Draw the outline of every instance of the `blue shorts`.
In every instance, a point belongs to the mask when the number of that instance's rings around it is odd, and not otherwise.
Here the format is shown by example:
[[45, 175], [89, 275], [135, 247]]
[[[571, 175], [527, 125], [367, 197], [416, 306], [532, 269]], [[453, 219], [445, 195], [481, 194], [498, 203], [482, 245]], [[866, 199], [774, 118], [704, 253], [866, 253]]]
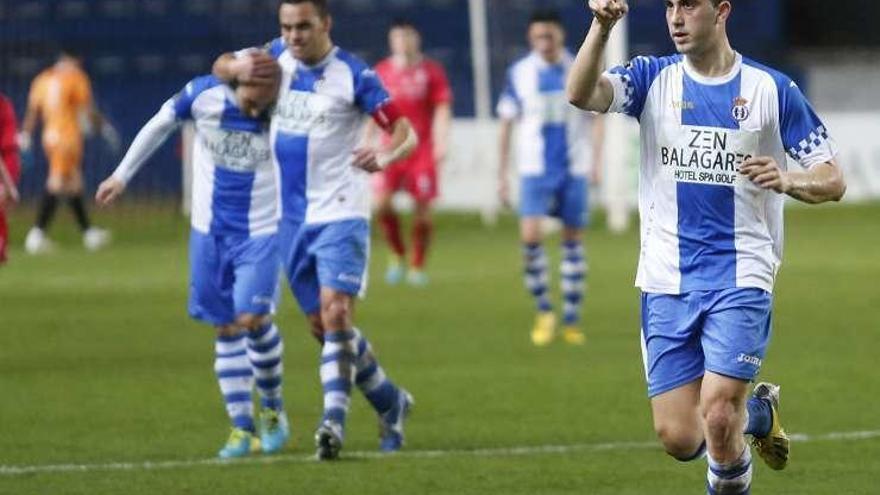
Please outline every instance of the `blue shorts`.
[[305, 314], [314, 314], [320, 311], [320, 288], [325, 287], [354, 296], [361, 295], [366, 285], [366, 275], [369, 253], [369, 225], [366, 219], [351, 219], [321, 224], [302, 224], [295, 222], [282, 220], [280, 230], [284, 268], [291, 291]]
[[280, 261], [277, 246], [277, 240], [275, 234], [252, 237], [241, 235], [211, 235], [192, 230], [190, 238], [190, 296], [188, 306], [190, 317], [217, 326], [234, 323], [236, 315], [247, 314], [264, 315], [273, 313], [277, 298]]
[[558, 177], [544, 176], [526, 176], [521, 178], [520, 209], [520, 217], [537, 217], [552, 216], [560, 219], [566, 227], [582, 228], [588, 225], [588, 183], [585, 177], [578, 177], [566, 174]]
[[772, 295], [765, 291], [755, 288], [735, 288], [715, 291], [695, 291], [677, 295], [642, 293], [642, 350], [648, 384], [648, 395], [653, 397], [687, 384], [703, 376], [706, 371], [745, 381], [752, 381], [759, 373], [771, 333]]

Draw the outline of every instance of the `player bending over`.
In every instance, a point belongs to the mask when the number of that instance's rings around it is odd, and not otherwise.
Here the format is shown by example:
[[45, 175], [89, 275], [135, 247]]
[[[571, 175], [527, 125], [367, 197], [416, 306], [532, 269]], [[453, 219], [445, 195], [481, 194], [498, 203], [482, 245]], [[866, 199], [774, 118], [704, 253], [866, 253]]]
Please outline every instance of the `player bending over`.
[[[369, 248], [369, 173], [407, 156], [418, 143], [410, 122], [401, 117], [375, 73], [364, 62], [333, 44], [330, 37], [332, 22], [326, 0], [283, 0], [279, 10], [281, 37], [269, 43], [270, 54], [279, 60], [283, 73], [281, 89], [271, 126], [273, 149], [281, 174], [282, 217], [279, 229], [280, 248], [290, 287], [322, 345], [320, 373], [324, 394], [324, 412], [315, 436], [319, 459], [336, 459], [342, 446], [352, 387], [357, 386], [379, 415], [382, 451], [398, 451], [403, 443], [403, 422], [413, 400], [408, 393], [391, 382], [380, 367], [368, 341], [353, 324], [355, 297], [364, 290]], [[240, 53], [220, 56], [213, 71], [220, 78], [241, 83], [262, 80], [273, 61], [268, 57], [255, 57]], [[385, 150], [358, 146], [364, 115], [370, 116], [391, 137]]]
[[600, 162], [597, 152], [601, 149], [602, 123], [568, 103], [564, 90], [565, 79], [574, 58], [564, 47], [565, 33], [559, 13], [549, 10], [538, 10], [531, 16], [527, 33], [532, 52], [508, 68], [507, 83], [499, 101], [497, 111], [501, 119], [499, 185], [502, 204], [509, 203], [507, 178], [510, 159], [510, 143], [515, 124], [517, 159], [521, 185], [520, 216], [520, 232], [523, 249], [525, 284], [537, 304], [537, 313], [531, 335], [532, 342], [538, 346], [548, 345], [555, 338], [557, 320], [548, 293], [548, 261], [542, 243], [541, 221], [547, 216], [559, 217], [564, 226], [562, 237], [561, 290], [563, 297], [563, 339], [570, 344], [583, 344], [585, 338], [579, 326], [581, 308], [586, 285], [587, 263], [583, 245], [583, 233], [588, 221], [588, 174], [591, 168], [596, 176]]
[[[640, 57], [602, 73], [603, 52], [614, 24], [629, 11], [624, 0], [590, 0], [595, 18], [568, 80], [567, 91], [572, 104], [597, 112], [619, 112], [640, 119], [642, 158], [640, 177], [641, 253], [636, 284], [642, 289], [642, 334], [645, 365], [656, 430], [669, 455], [684, 462], [701, 458], [708, 447], [708, 494], [749, 494], [752, 477], [751, 453], [743, 434], [750, 435], [758, 453], [772, 469], [784, 469], [789, 459], [789, 441], [779, 421], [779, 386], [759, 383], [748, 397], [748, 384], [758, 375], [770, 336], [772, 290], [782, 255], [784, 194], [809, 204], [840, 200], [846, 185], [835, 159], [835, 143], [795, 83], [785, 75], [745, 57], [732, 49], [725, 28], [733, 8], [730, 0], [666, 0], [667, 27], [679, 54], [663, 57]], [[804, 170], [787, 169], [786, 154], [799, 163]]]
[[[189, 313], [194, 318], [217, 328], [215, 371], [233, 428], [227, 442], [219, 452], [221, 458], [241, 457], [260, 449], [265, 453], [279, 452], [290, 436], [281, 394], [283, 345], [281, 335], [272, 318], [277, 295], [280, 260], [277, 243], [277, 227], [279, 216], [277, 172], [270, 156], [268, 109], [276, 101], [281, 69], [276, 70], [259, 83], [241, 84], [234, 89], [211, 75], [194, 79], [176, 96], [167, 102], [139, 133], [117, 170], [100, 185], [97, 195], [98, 204], [108, 205], [124, 192], [126, 185], [144, 163], [184, 121], [194, 121], [196, 133], [193, 161], [192, 226], [190, 241], [190, 264], [191, 271]], [[260, 439], [256, 437], [252, 399], [254, 384], [261, 396]]]

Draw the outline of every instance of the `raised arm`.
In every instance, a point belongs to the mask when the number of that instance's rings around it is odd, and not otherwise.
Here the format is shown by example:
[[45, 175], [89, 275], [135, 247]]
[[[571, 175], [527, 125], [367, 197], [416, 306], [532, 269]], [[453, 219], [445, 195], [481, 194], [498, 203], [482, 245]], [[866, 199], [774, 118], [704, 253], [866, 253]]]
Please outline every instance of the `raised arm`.
[[586, 38], [579, 50], [569, 74], [566, 86], [567, 95], [571, 104], [584, 110], [606, 113], [613, 102], [613, 89], [610, 82], [602, 76], [604, 52], [613, 27], [628, 11], [626, 0], [589, 0], [589, 6], [595, 16]]
[[114, 202], [116, 198], [123, 193], [128, 183], [147, 161], [179, 126], [179, 122], [175, 117], [171, 102], [169, 102], [140, 130], [120, 164], [110, 177], [101, 183], [96, 194], [96, 201], [102, 206], [106, 206]]
[[272, 84], [276, 76], [277, 66], [275, 59], [261, 49], [251, 49], [233, 53], [225, 53], [216, 59], [212, 68], [212, 75], [228, 83], [234, 82], [260, 84]]

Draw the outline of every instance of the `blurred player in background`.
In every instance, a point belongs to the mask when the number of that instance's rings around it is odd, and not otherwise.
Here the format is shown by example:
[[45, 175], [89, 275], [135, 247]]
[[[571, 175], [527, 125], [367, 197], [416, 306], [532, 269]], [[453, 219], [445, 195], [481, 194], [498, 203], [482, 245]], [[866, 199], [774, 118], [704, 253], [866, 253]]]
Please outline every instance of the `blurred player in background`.
[[[376, 359], [370, 344], [353, 323], [355, 299], [365, 288], [369, 248], [369, 174], [407, 156], [417, 145], [417, 136], [407, 119], [402, 116], [375, 74], [363, 61], [334, 45], [329, 35], [333, 23], [325, 0], [283, 0], [279, 8], [281, 37], [269, 43], [270, 54], [278, 59], [283, 71], [282, 88], [272, 120], [273, 151], [281, 173], [282, 213], [279, 235], [282, 256], [290, 287], [322, 345], [320, 376], [324, 392], [324, 414], [315, 436], [318, 457], [325, 460], [336, 459], [342, 447], [352, 387], [357, 385], [379, 415], [381, 451], [395, 451], [402, 448], [404, 419], [412, 403], [411, 395], [390, 381]], [[214, 73], [221, 79], [243, 83], [262, 79], [272, 60], [248, 51], [223, 55], [215, 62]], [[358, 147], [365, 115], [370, 115], [379, 127], [391, 136], [384, 148]]]
[[17, 185], [20, 172], [20, 164], [16, 139], [17, 129], [17, 122], [12, 104], [4, 95], [0, 93], [0, 265], [6, 262], [8, 242], [8, 228], [5, 210], [10, 206], [19, 201]]
[[49, 164], [46, 192], [39, 208], [35, 226], [29, 231], [25, 243], [25, 250], [31, 254], [44, 252], [52, 248], [46, 232], [55, 214], [59, 199], [66, 198], [75, 216], [83, 235], [84, 246], [90, 250], [97, 250], [109, 242], [109, 232], [91, 225], [83, 199], [83, 175], [81, 166], [84, 136], [95, 128], [113, 149], [119, 148], [119, 137], [114, 128], [96, 108], [92, 98], [91, 82], [82, 67], [82, 62], [78, 55], [65, 50], [61, 54], [55, 64], [40, 73], [31, 85], [22, 131], [19, 136], [19, 143], [23, 153], [31, 152], [32, 140], [38, 121], [42, 121], [42, 145]]
[[[281, 70], [276, 65], [274, 75], [259, 83], [239, 84], [234, 90], [212, 75], [195, 78], [176, 96], [167, 102], [139, 133], [117, 170], [100, 185], [96, 198], [99, 204], [106, 205], [114, 201], [143, 164], [184, 121], [193, 121], [196, 128], [194, 155], [192, 225], [190, 240], [190, 291], [189, 312], [192, 317], [216, 327], [215, 370], [232, 427], [227, 443], [218, 453], [221, 458], [243, 457], [261, 448], [264, 453], [278, 452], [289, 438], [289, 427], [281, 398], [283, 339], [272, 319], [278, 290], [280, 259], [277, 243], [277, 225], [280, 214], [277, 172], [271, 158], [268, 109], [277, 98]], [[261, 396], [260, 441], [256, 437], [252, 398], [254, 384]]]
[[[639, 119], [641, 125], [642, 159], [640, 180], [641, 254], [636, 284], [642, 291], [642, 331], [644, 359], [656, 430], [668, 453], [681, 461], [697, 460], [708, 450], [708, 494], [748, 494], [752, 479], [751, 452], [742, 433], [750, 434], [757, 451], [772, 470], [784, 469], [789, 460], [789, 441], [778, 419], [779, 386], [759, 383], [748, 398], [748, 386], [760, 370], [770, 336], [773, 285], [782, 257], [784, 194], [807, 203], [838, 201], [846, 190], [842, 173], [835, 161], [836, 145], [796, 84], [786, 76], [740, 55], [731, 46], [725, 29], [733, 7], [729, 0], [666, 0], [667, 27], [679, 54], [665, 57], [641, 57], [602, 73], [604, 49], [615, 23], [629, 11], [625, 0], [590, 0], [594, 20], [569, 77], [567, 89], [571, 102], [584, 109], [601, 112], [620, 112]], [[805, 169], [788, 171], [786, 153]]]
[[594, 181], [600, 166], [598, 152], [602, 146], [602, 122], [570, 105], [565, 97], [564, 82], [574, 57], [564, 47], [565, 32], [558, 13], [551, 10], [538, 10], [531, 15], [527, 33], [532, 52], [508, 68], [506, 84], [496, 109], [501, 119], [499, 183], [502, 204], [509, 204], [508, 174], [512, 133], [516, 125], [516, 155], [521, 185], [520, 212], [520, 230], [523, 250], [526, 287], [534, 297], [538, 311], [531, 334], [532, 342], [538, 346], [548, 345], [555, 338], [557, 319], [548, 292], [548, 260], [543, 247], [542, 220], [548, 216], [558, 217], [563, 223], [562, 243], [561, 288], [563, 299], [563, 339], [570, 344], [581, 345], [586, 339], [579, 326], [581, 307], [586, 284], [587, 262], [583, 245], [583, 233], [588, 221], [588, 175], [592, 169]]
[[[438, 194], [438, 168], [446, 157], [452, 116], [452, 93], [443, 66], [422, 54], [420, 33], [411, 22], [401, 19], [393, 22], [388, 35], [391, 55], [376, 66], [377, 73], [403, 115], [410, 120], [419, 138], [419, 145], [411, 156], [391, 165], [385, 170], [375, 175], [375, 184], [378, 221], [392, 253], [385, 277], [388, 284], [398, 284], [406, 274], [407, 283], [421, 287], [429, 281], [424, 269], [432, 232], [431, 204]], [[412, 256], [406, 269], [406, 247], [401, 235], [400, 221], [392, 202], [395, 192], [405, 190], [413, 199], [415, 208], [412, 230]], [[369, 125], [368, 140], [375, 130], [375, 125]]]

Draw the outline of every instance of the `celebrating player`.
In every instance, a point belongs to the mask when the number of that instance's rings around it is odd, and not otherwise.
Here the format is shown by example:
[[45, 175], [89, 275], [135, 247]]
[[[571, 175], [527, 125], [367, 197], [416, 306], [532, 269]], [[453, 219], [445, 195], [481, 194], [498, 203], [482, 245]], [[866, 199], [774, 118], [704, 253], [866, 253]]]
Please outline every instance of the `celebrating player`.
[[591, 168], [597, 172], [600, 161], [595, 151], [601, 150], [601, 122], [593, 122], [589, 115], [570, 105], [566, 99], [564, 89], [565, 78], [574, 59], [564, 46], [565, 33], [560, 17], [555, 11], [539, 10], [532, 15], [528, 27], [528, 39], [532, 49], [531, 53], [511, 66], [508, 71], [507, 82], [499, 101], [497, 111], [501, 119], [499, 184], [502, 204], [509, 203], [507, 178], [510, 159], [510, 142], [515, 123], [517, 158], [521, 180], [520, 225], [527, 288], [535, 298], [538, 313], [530, 336], [536, 346], [548, 345], [556, 336], [556, 316], [548, 296], [547, 258], [542, 245], [541, 220], [546, 216], [556, 216], [563, 221], [562, 262], [560, 268], [564, 321], [563, 337], [566, 342], [578, 345], [586, 340], [579, 326], [580, 312], [586, 281], [587, 263], [582, 243], [583, 231], [588, 219], [588, 174]]
[[[289, 438], [288, 420], [284, 412], [281, 391], [283, 346], [280, 333], [272, 318], [277, 293], [280, 262], [276, 237], [279, 214], [277, 173], [270, 152], [267, 110], [277, 98], [281, 69], [277, 67], [258, 83], [243, 83], [233, 89], [213, 76], [199, 77], [190, 82], [182, 92], [167, 102], [139, 133], [117, 170], [100, 185], [97, 195], [98, 204], [111, 204], [124, 190], [126, 185], [138, 170], [183, 121], [193, 121], [196, 129], [194, 155], [192, 225], [190, 240], [191, 274], [189, 312], [192, 317], [217, 327], [215, 370], [233, 428], [227, 442], [219, 452], [221, 458], [242, 457], [260, 448], [267, 454], [280, 450]], [[254, 384], [261, 395], [260, 440], [255, 437], [252, 396]]]
[[[388, 35], [391, 55], [376, 66], [376, 71], [403, 116], [410, 120], [419, 139], [418, 147], [409, 158], [390, 165], [387, 169], [375, 175], [376, 196], [378, 220], [392, 253], [385, 277], [388, 284], [397, 284], [406, 276], [407, 283], [423, 287], [428, 281], [424, 268], [432, 231], [431, 204], [438, 194], [438, 165], [442, 164], [447, 152], [449, 130], [452, 116], [451, 106], [452, 94], [443, 66], [422, 54], [420, 33], [412, 23], [403, 19], [394, 21]], [[406, 248], [401, 236], [400, 222], [392, 201], [395, 192], [405, 190], [413, 198], [415, 205], [412, 233], [412, 257], [405, 272]], [[375, 127], [371, 124], [368, 128], [368, 141]]]
[[8, 229], [5, 211], [8, 205], [18, 202], [19, 198], [17, 183], [20, 171], [18, 148], [16, 141], [17, 125], [15, 114], [11, 103], [4, 95], [0, 94], [0, 265], [6, 262], [6, 251], [8, 244]]
[[[665, 57], [641, 57], [601, 74], [603, 51], [614, 25], [629, 10], [624, 0], [590, 0], [589, 5], [595, 17], [568, 80], [567, 91], [572, 104], [597, 112], [620, 112], [639, 119], [643, 138], [640, 182], [641, 252], [636, 284], [642, 289], [642, 335], [646, 371], [656, 430], [668, 453], [683, 462], [700, 458], [708, 446], [708, 494], [749, 494], [752, 477], [751, 453], [742, 432], [750, 435], [758, 452], [772, 469], [784, 469], [789, 459], [789, 441], [779, 421], [779, 386], [759, 383], [748, 398], [747, 385], [759, 372], [770, 335], [772, 288], [781, 261], [784, 194], [809, 204], [840, 200], [846, 187], [835, 157], [835, 143], [795, 83], [789, 77], [742, 56], [731, 48], [725, 28], [733, 8], [730, 0], [665, 0], [668, 29], [679, 54]], [[786, 153], [805, 169], [787, 170]]]
[[[342, 446], [352, 387], [357, 385], [380, 416], [382, 451], [397, 451], [403, 444], [403, 422], [413, 398], [389, 380], [375, 358], [370, 345], [353, 323], [354, 298], [364, 290], [369, 248], [369, 174], [410, 154], [418, 140], [408, 120], [402, 117], [376, 75], [364, 62], [333, 44], [330, 37], [332, 22], [326, 0], [283, 0], [278, 13], [282, 36], [269, 44], [270, 53], [278, 59], [283, 71], [282, 87], [271, 125], [273, 148], [281, 172], [282, 216], [279, 230], [280, 246], [290, 286], [322, 347], [320, 374], [324, 392], [324, 413], [316, 434], [317, 454], [320, 459], [336, 459]], [[214, 65], [214, 74], [225, 80], [243, 82], [263, 80], [271, 58], [242, 57], [241, 53], [222, 55]], [[391, 137], [384, 149], [357, 146], [365, 113]]]
[[42, 142], [44, 151], [49, 163], [49, 171], [46, 186], [46, 193], [39, 208], [35, 225], [28, 233], [25, 243], [25, 250], [31, 254], [45, 252], [52, 247], [45, 233], [55, 214], [59, 198], [66, 197], [82, 232], [84, 246], [90, 250], [97, 250], [109, 242], [109, 232], [91, 225], [83, 200], [83, 179], [81, 165], [83, 150], [83, 136], [89, 128], [98, 129], [106, 142], [114, 149], [119, 147], [119, 137], [114, 128], [96, 108], [92, 100], [91, 82], [83, 69], [81, 59], [71, 51], [64, 50], [54, 65], [40, 73], [32, 83], [19, 144], [23, 153], [31, 152], [31, 138], [36, 128], [38, 120], [42, 120]]

